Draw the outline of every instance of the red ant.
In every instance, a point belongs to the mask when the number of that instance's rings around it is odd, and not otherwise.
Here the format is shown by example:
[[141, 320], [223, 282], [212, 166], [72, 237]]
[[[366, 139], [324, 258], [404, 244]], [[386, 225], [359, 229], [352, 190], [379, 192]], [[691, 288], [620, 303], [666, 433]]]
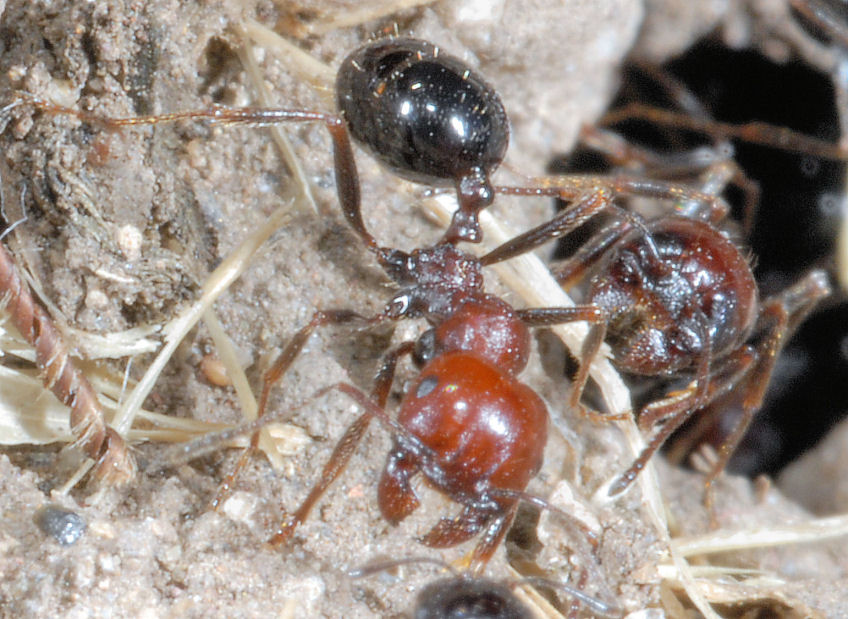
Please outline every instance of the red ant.
[[[264, 376], [259, 411], [264, 414], [272, 385], [287, 371], [316, 327], [359, 321], [372, 325], [389, 320], [423, 317], [432, 326], [414, 342], [404, 342], [385, 356], [370, 397], [348, 383], [332, 386], [355, 400], [366, 411], [346, 430], [310, 494], [270, 541], [284, 543], [347, 463], [373, 416], [392, 428], [396, 438], [377, 489], [381, 513], [392, 524], [404, 519], [420, 505], [410, 479], [418, 473], [464, 508], [455, 519], [443, 519], [420, 541], [432, 547], [451, 547], [483, 532], [471, 558], [472, 571], [477, 572], [491, 557], [509, 527], [526, 486], [541, 466], [549, 419], [542, 399], [516, 378], [529, 361], [529, 327], [585, 320], [592, 324], [571, 401], [578, 408], [590, 361], [609, 334], [618, 366], [639, 374], [666, 374], [695, 369], [694, 387], [649, 406], [641, 418], [674, 417], [676, 422], [738, 384], [755, 385], [746, 400], [750, 414], [757, 408], [774, 359], [784, 334], [810, 303], [826, 289], [820, 277], [810, 277], [788, 297], [767, 301], [759, 311], [749, 267], [737, 248], [712, 227], [727, 211], [719, 197], [679, 184], [622, 176], [570, 176], [535, 179], [529, 187], [495, 186], [488, 180], [503, 158], [509, 136], [507, 116], [496, 92], [461, 62], [429, 43], [412, 39], [388, 39], [367, 44], [347, 57], [338, 73], [336, 89], [339, 115], [304, 110], [227, 108], [124, 119], [103, 119], [23, 96], [46, 113], [68, 113], [110, 127], [199, 119], [228, 124], [318, 121], [326, 124], [333, 141], [337, 189], [343, 213], [349, 225], [399, 289], [380, 313], [367, 319], [349, 310], [320, 311], [295, 335]], [[436, 245], [408, 252], [381, 246], [362, 222], [358, 176], [350, 140], [351, 134], [388, 167], [412, 181], [454, 186], [460, 206], [443, 238]], [[604, 210], [612, 210], [621, 220], [585, 246], [558, 275], [565, 284], [582, 276], [589, 266], [603, 260], [600, 274], [593, 279], [587, 306], [517, 309], [483, 290], [482, 267], [515, 257], [563, 235]], [[553, 196], [572, 203], [564, 212], [479, 259], [457, 248], [459, 241], [480, 242], [478, 213], [492, 202], [496, 193], [524, 196]], [[648, 222], [614, 204], [621, 193], [697, 203], [709, 221], [675, 217]], [[398, 359], [411, 354], [421, 371], [406, 392], [395, 421], [384, 412]], [[743, 345], [759, 316], [759, 323], [775, 322], [773, 334], [757, 349]], [[631, 482], [664, 437], [663, 432], [612, 489], [619, 492]], [[236, 473], [251, 452], [245, 451]], [[236, 472], [222, 486], [228, 489]]]

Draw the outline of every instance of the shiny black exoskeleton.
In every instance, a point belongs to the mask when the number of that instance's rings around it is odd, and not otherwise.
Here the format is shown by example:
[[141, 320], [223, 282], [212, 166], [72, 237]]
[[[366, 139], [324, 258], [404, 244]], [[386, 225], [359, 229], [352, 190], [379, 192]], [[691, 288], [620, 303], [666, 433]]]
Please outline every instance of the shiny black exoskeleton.
[[534, 615], [516, 597], [510, 588], [500, 583], [488, 579], [466, 578], [450, 578], [436, 581], [428, 585], [418, 596], [414, 617], [418, 619], [530, 619]]
[[489, 177], [502, 160], [508, 144], [509, 130], [507, 115], [497, 93], [457, 58], [441, 52], [437, 46], [421, 40], [404, 38], [379, 40], [356, 50], [344, 60], [338, 72], [336, 86], [338, 108], [355, 140], [395, 173], [409, 180], [434, 185], [456, 185], [460, 206], [472, 219], [468, 231], [459, 230], [460, 240], [476, 241], [476, 211], [490, 204], [494, 196]]

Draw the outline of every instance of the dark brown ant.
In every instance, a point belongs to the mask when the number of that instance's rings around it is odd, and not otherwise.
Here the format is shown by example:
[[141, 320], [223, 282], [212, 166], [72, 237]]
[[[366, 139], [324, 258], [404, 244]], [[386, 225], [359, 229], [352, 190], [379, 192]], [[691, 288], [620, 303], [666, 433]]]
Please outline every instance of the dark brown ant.
[[[567, 290], [584, 281], [584, 308], [592, 328], [584, 343], [570, 404], [577, 408], [588, 378], [588, 366], [605, 340], [611, 348], [611, 360], [621, 371], [636, 375], [667, 378], [693, 377], [690, 385], [642, 408], [637, 419], [644, 430], [660, 421], [664, 424], [631, 466], [609, 486], [608, 493], [615, 496], [629, 486], [653, 454], [693, 414], [725, 402], [730, 394], [742, 413], [723, 443], [705, 482], [705, 502], [711, 503], [711, 485], [726, 466], [763, 401], [777, 356], [789, 335], [831, 290], [825, 273], [816, 269], [779, 294], [760, 301], [750, 261], [734, 243], [735, 231], [725, 220], [727, 211], [681, 200], [676, 207], [680, 214], [655, 217], [638, 230], [628, 221], [616, 221], [593, 236], [566, 262], [553, 268], [553, 275]], [[783, 128], [756, 122], [739, 125], [717, 122], [700, 109], [680, 113], [631, 103], [604, 116], [600, 123], [607, 125], [630, 119], [650, 120], [660, 126], [706, 134], [720, 141], [732, 138], [837, 160], [848, 159], [845, 148]], [[616, 135], [597, 128], [585, 128], [583, 133], [588, 145], [617, 162], [641, 165], [676, 174], [697, 169], [697, 156], [660, 155], [628, 144]], [[727, 181], [737, 182], [748, 195], [751, 183], [732, 161], [720, 161], [718, 156], [699, 182], [719, 192]], [[693, 105], [690, 93], [667, 74], [646, 68], [675, 101]], [[501, 260], [509, 253], [508, 243], [480, 261]], [[746, 211], [757, 207], [747, 196]], [[521, 236], [511, 242], [521, 246]]]
[[[649, 407], [642, 418], [683, 417], [736, 385], [766, 382], [783, 335], [802, 313], [826, 288], [820, 277], [809, 278], [794, 293], [805, 300], [768, 300], [759, 311], [749, 267], [737, 249], [711, 226], [727, 212], [721, 199], [681, 184], [624, 176], [570, 176], [535, 179], [526, 187], [493, 186], [489, 179], [505, 152], [509, 134], [506, 115], [496, 92], [461, 62], [429, 43], [412, 39], [388, 39], [365, 45], [343, 60], [336, 83], [339, 114], [287, 109], [227, 108], [122, 119], [99, 118], [22, 95], [21, 99], [48, 113], [69, 113], [110, 128], [190, 119], [259, 125], [317, 120], [327, 126], [333, 141], [337, 189], [344, 217], [399, 290], [378, 314], [367, 319], [349, 310], [320, 311], [295, 335], [264, 376], [259, 412], [265, 414], [270, 390], [291, 365], [316, 327], [356, 321], [370, 325], [407, 318], [425, 318], [432, 327], [414, 342], [404, 342], [386, 355], [370, 396], [347, 383], [332, 386], [357, 402], [366, 411], [348, 428], [304, 503], [289, 517], [271, 542], [284, 543], [345, 466], [374, 416], [394, 430], [394, 443], [377, 489], [381, 513], [392, 524], [404, 519], [420, 505], [410, 480], [417, 473], [464, 508], [456, 518], [442, 520], [420, 541], [432, 547], [451, 547], [483, 533], [471, 556], [471, 572], [478, 572], [491, 557], [509, 527], [527, 485], [540, 468], [547, 436], [548, 413], [540, 397], [516, 378], [529, 361], [529, 327], [585, 320], [593, 325], [571, 401], [578, 408], [590, 362], [609, 333], [619, 367], [637, 373], [666, 374], [695, 369], [695, 386]], [[362, 221], [358, 178], [349, 134], [401, 176], [435, 186], [454, 184], [460, 206], [443, 238], [436, 245], [407, 252], [380, 245]], [[604, 260], [601, 274], [594, 278], [587, 306], [519, 309], [484, 291], [482, 267], [522, 254], [563, 235], [606, 209], [621, 220], [583, 248], [575, 261], [558, 272], [563, 283], [581, 277], [591, 264]], [[457, 242], [482, 240], [477, 215], [497, 194], [555, 197], [571, 202], [557, 217], [501, 246], [480, 259], [457, 248]], [[676, 217], [645, 223], [639, 217], [614, 205], [614, 199], [624, 193], [697, 204], [710, 222]], [[421, 370], [404, 395], [396, 421], [384, 413], [398, 359], [411, 354]], [[773, 335], [758, 349], [743, 345], [759, 315], [761, 323], [774, 322]], [[661, 441], [663, 433], [612, 488], [619, 492], [631, 482]], [[751, 388], [749, 412], [757, 408], [762, 388]], [[222, 484], [223, 492], [232, 484], [235, 472]]]
[[451, 576], [438, 579], [425, 586], [418, 594], [413, 615], [414, 619], [528, 619], [537, 616], [513, 591], [524, 584], [561, 592], [573, 599], [568, 618], [576, 617], [581, 607], [590, 610], [593, 616], [615, 617], [622, 615], [620, 610], [567, 584], [541, 577], [527, 577], [519, 580], [502, 582], [464, 572], [459, 572], [450, 565], [439, 560], [426, 557], [417, 557], [374, 562], [347, 573], [352, 578], [363, 578], [379, 572], [413, 564], [431, 564], [449, 572]]
[[[643, 408], [639, 415], [640, 426], [648, 428], [661, 419], [664, 424], [637, 459], [609, 488], [610, 496], [625, 490], [665, 439], [694, 413], [724, 394], [741, 389], [743, 413], [735, 429], [721, 447], [719, 458], [705, 482], [708, 488], [724, 468], [762, 402], [778, 354], [788, 334], [831, 291], [824, 272], [814, 271], [782, 293], [760, 302], [748, 261], [731, 241], [709, 223], [681, 217], [666, 217], [648, 222], [649, 237], [625, 224], [613, 226], [581, 248], [579, 257], [554, 273], [562, 283], [581, 278], [595, 262], [601, 263], [588, 284], [586, 312], [592, 312], [590, 333], [583, 345], [581, 363], [572, 392], [572, 404], [577, 406], [588, 376], [588, 364], [596, 356], [604, 339], [610, 344], [613, 364], [627, 373], [648, 376], [676, 376], [690, 371], [695, 378], [689, 386]], [[755, 345], [747, 343], [754, 334], [760, 339]]]
[[419, 593], [414, 614], [414, 619], [458, 619], [462, 618], [475, 619], [529, 619], [533, 617], [532, 612], [520, 602], [511, 589], [500, 582], [479, 578], [475, 579], [458, 577], [437, 580], [431, 583]]

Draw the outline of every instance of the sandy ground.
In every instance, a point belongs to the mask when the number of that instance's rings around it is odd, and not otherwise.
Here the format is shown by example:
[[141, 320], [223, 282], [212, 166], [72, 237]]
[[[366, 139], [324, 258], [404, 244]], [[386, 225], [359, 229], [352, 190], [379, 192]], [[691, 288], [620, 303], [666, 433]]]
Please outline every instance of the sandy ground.
[[[255, 389], [272, 355], [318, 308], [351, 307], [365, 314], [376, 312], [389, 296], [386, 279], [346, 229], [336, 207], [328, 136], [321, 127], [294, 127], [287, 131], [315, 197], [315, 209], [294, 196], [293, 180], [267, 130], [183, 124], [105, 132], [69, 117], [48, 117], [19, 110], [1, 137], [4, 200], [9, 219], [28, 218], [6, 241], [55, 307], [57, 323], [86, 332], [111, 333], [142, 325], [162, 325], [197, 298], [210, 272], [280, 207], [292, 204], [285, 221], [214, 307]], [[427, 566], [402, 568], [354, 581], [346, 570], [386, 557], [436, 556], [453, 562], [472, 546], [434, 552], [414, 542], [441, 516], [455, 514], [455, 505], [423, 487], [422, 509], [395, 529], [380, 519], [374, 488], [391, 440], [381, 428], [373, 427], [346, 474], [284, 549], [266, 547], [284, 507], [291, 509], [301, 501], [356, 409], [341, 398], [331, 396], [295, 413], [290, 421], [304, 432], [275, 471], [263, 457], [254, 458], [220, 512], [208, 509], [218, 483], [232, 468], [238, 452], [221, 449], [197, 461], [161, 470], [170, 452], [155, 440], [134, 445], [142, 473], [125, 488], [83, 486], [66, 495], [58, 492], [78, 463], [58, 447], [6, 447], [0, 458], [0, 607], [4, 616], [224, 616], [345, 617], [404, 616], [436, 570]], [[513, 140], [503, 175], [541, 173], [551, 151], [566, 151], [580, 125], [601, 113], [615, 87], [617, 65], [635, 42], [645, 6], [636, 0], [492, 3], [490, 14], [471, 2], [384, 9], [377, 2], [155, 2], [7, 2], [1, 20], [0, 90], [18, 89], [97, 114], [123, 116], [253, 103], [259, 100], [239, 54], [243, 28], [257, 22], [294, 43], [326, 66], [316, 70], [267, 39], [253, 51], [276, 105], [330, 110], [326, 78], [347, 51], [368, 38], [394, 29], [439, 42], [480, 69], [503, 95], [512, 122]], [[569, 386], [562, 379], [561, 344], [545, 333], [524, 379], [549, 402], [553, 428], [544, 469], [528, 490], [546, 497], [567, 482], [580, 496], [568, 505], [582, 504], [603, 534], [597, 557], [588, 556], [570, 528], [544, 518], [538, 533], [546, 548], [532, 560], [553, 577], [574, 577], [572, 563], [592, 562], [587, 590], [637, 617], [684, 616], [691, 604], [670, 572], [666, 541], [647, 514], [638, 489], [612, 504], [592, 504], [592, 492], [626, 466], [630, 458], [617, 427], [591, 425], [564, 408]], [[844, 615], [845, 556], [831, 544], [729, 553], [715, 563], [767, 572], [778, 580], [738, 584], [710, 579], [703, 595], [724, 602], [719, 612]], [[383, 351], [421, 325], [367, 333], [341, 329], [314, 337], [272, 397], [272, 409], [282, 410], [324, 385], [347, 379], [366, 389]], [[208, 328], [201, 323], [180, 346], [146, 402], [145, 408], [175, 416], [237, 424], [242, 414], [234, 390], [209, 383], [202, 361], [215, 351]], [[407, 249], [435, 240], [440, 232], [415, 207], [424, 190], [396, 180], [359, 152], [365, 222], [384, 243]], [[716, 515], [723, 530], [805, 523], [811, 516], [775, 491], [739, 478], [719, 483]], [[674, 534], [686, 538], [710, 531], [697, 475], [659, 467]], [[35, 525], [36, 511], [52, 501], [81, 515], [88, 527], [76, 543], [64, 547]], [[549, 204], [504, 203], [498, 216], [521, 227], [545, 217]], [[727, 8], [711, 6], [712, 16], [690, 15], [673, 32], [693, 38], [713, 19], [729, 19]], [[491, 577], [507, 578], [506, 553], [500, 551], [487, 570]], [[656, 58], [685, 44], [671, 42], [666, 50], [642, 39], [642, 53]], [[651, 31], [659, 29], [656, 12], [679, 18], [656, 2], [648, 2]], [[125, 358], [98, 364], [120, 377], [128, 363]], [[132, 359], [131, 377], [138, 380], [151, 355]], [[392, 401], [396, 402], [411, 371], [403, 367]], [[490, 287], [521, 303], [493, 278]], [[513, 565], [522, 543], [511, 542]]]

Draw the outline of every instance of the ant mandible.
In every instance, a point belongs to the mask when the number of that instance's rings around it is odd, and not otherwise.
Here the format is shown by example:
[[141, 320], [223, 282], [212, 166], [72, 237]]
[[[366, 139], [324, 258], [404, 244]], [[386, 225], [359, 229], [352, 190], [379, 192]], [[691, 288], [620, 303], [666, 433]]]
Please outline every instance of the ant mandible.
[[[465, 64], [429, 43], [413, 39], [388, 39], [367, 44], [343, 60], [335, 87], [340, 115], [290, 109], [226, 108], [123, 119], [101, 118], [21, 95], [46, 113], [67, 113], [110, 127], [200, 119], [218, 123], [263, 125], [285, 122], [320, 121], [327, 126], [333, 141], [337, 190], [344, 218], [399, 289], [380, 313], [367, 319], [349, 310], [319, 311], [292, 339], [264, 376], [259, 412], [264, 415], [271, 388], [287, 370], [317, 327], [356, 321], [373, 325], [388, 320], [423, 317], [432, 326], [414, 342], [404, 342], [385, 356], [370, 397], [349, 384], [334, 385], [366, 410], [343, 435], [309, 495], [271, 540], [274, 544], [285, 542], [346, 465], [373, 416], [390, 426], [396, 436], [378, 487], [379, 506], [386, 520], [397, 524], [420, 504], [410, 480], [418, 473], [464, 508], [457, 518], [443, 519], [420, 541], [432, 547], [452, 547], [484, 531], [471, 556], [472, 571], [479, 571], [491, 557], [507, 530], [526, 487], [541, 465], [547, 437], [548, 414], [542, 399], [516, 377], [528, 363], [530, 327], [585, 320], [595, 325], [584, 349], [586, 362], [595, 355], [606, 331], [617, 333], [616, 313], [608, 305], [634, 306], [633, 296], [596, 293], [592, 304], [577, 307], [516, 309], [483, 289], [482, 267], [525, 253], [570, 231], [602, 211], [613, 210], [622, 220], [618, 228], [580, 252], [585, 265], [618, 247], [632, 248], [621, 264], [652, 259], [651, 268], [670, 271], [681, 284], [693, 285], [665, 256], [674, 242], [665, 239], [686, 227], [680, 219], [647, 227], [639, 217], [617, 207], [613, 199], [622, 193], [699, 203], [710, 213], [724, 213], [722, 200], [684, 185], [631, 177], [573, 176], [535, 179], [529, 187], [492, 186], [490, 176], [500, 163], [508, 143], [508, 120], [498, 95]], [[361, 214], [359, 181], [349, 134], [402, 177], [436, 186], [454, 185], [460, 206], [442, 239], [434, 245], [408, 252], [380, 245], [365, 226]], [[499, 194], [558, 197], [572, 203], [561, 214], [479, 259], [457, 247], [459, 241], [480, 242], [478, 215]], [[702, 403], [729, 385], [735, 366], [727, 363], [713, 373], [711, 347], [708, 353], [669, 361], [666, 371], [690, 366], [697, 356], [698, 384], [694, 397], [670, 399], [663, 411]], [[421, 371], [403, 398], [396, 421], [383, 412], [399, 358], [411, 354]], [[630, 279], [613, 271], [606, 284], [633, 283], [633, 294], [640, 292], [638, 276]], [[589, 364], [584, 361], [571, 403], [578, 404]], [[746, 302], [735, 306], [754, 316], [753, 282]], [[738, 344], [739, 334], [715, 341], [728, 348]], [[221, 486], [226, 490], [249, 455], [247, 450], [235, 472]], [[750, 325], [737, 324], [727, 315], [728, 324], [745, 333]], [[691, 222], [708, 236], [713, 229], [705, 223]], [[692, 326], [692, 337], [705, 337], [702, 327]], [[730, 245], [722, 265], [731, 265]], [[767, 377], [770, 365], [759, 372]]]

